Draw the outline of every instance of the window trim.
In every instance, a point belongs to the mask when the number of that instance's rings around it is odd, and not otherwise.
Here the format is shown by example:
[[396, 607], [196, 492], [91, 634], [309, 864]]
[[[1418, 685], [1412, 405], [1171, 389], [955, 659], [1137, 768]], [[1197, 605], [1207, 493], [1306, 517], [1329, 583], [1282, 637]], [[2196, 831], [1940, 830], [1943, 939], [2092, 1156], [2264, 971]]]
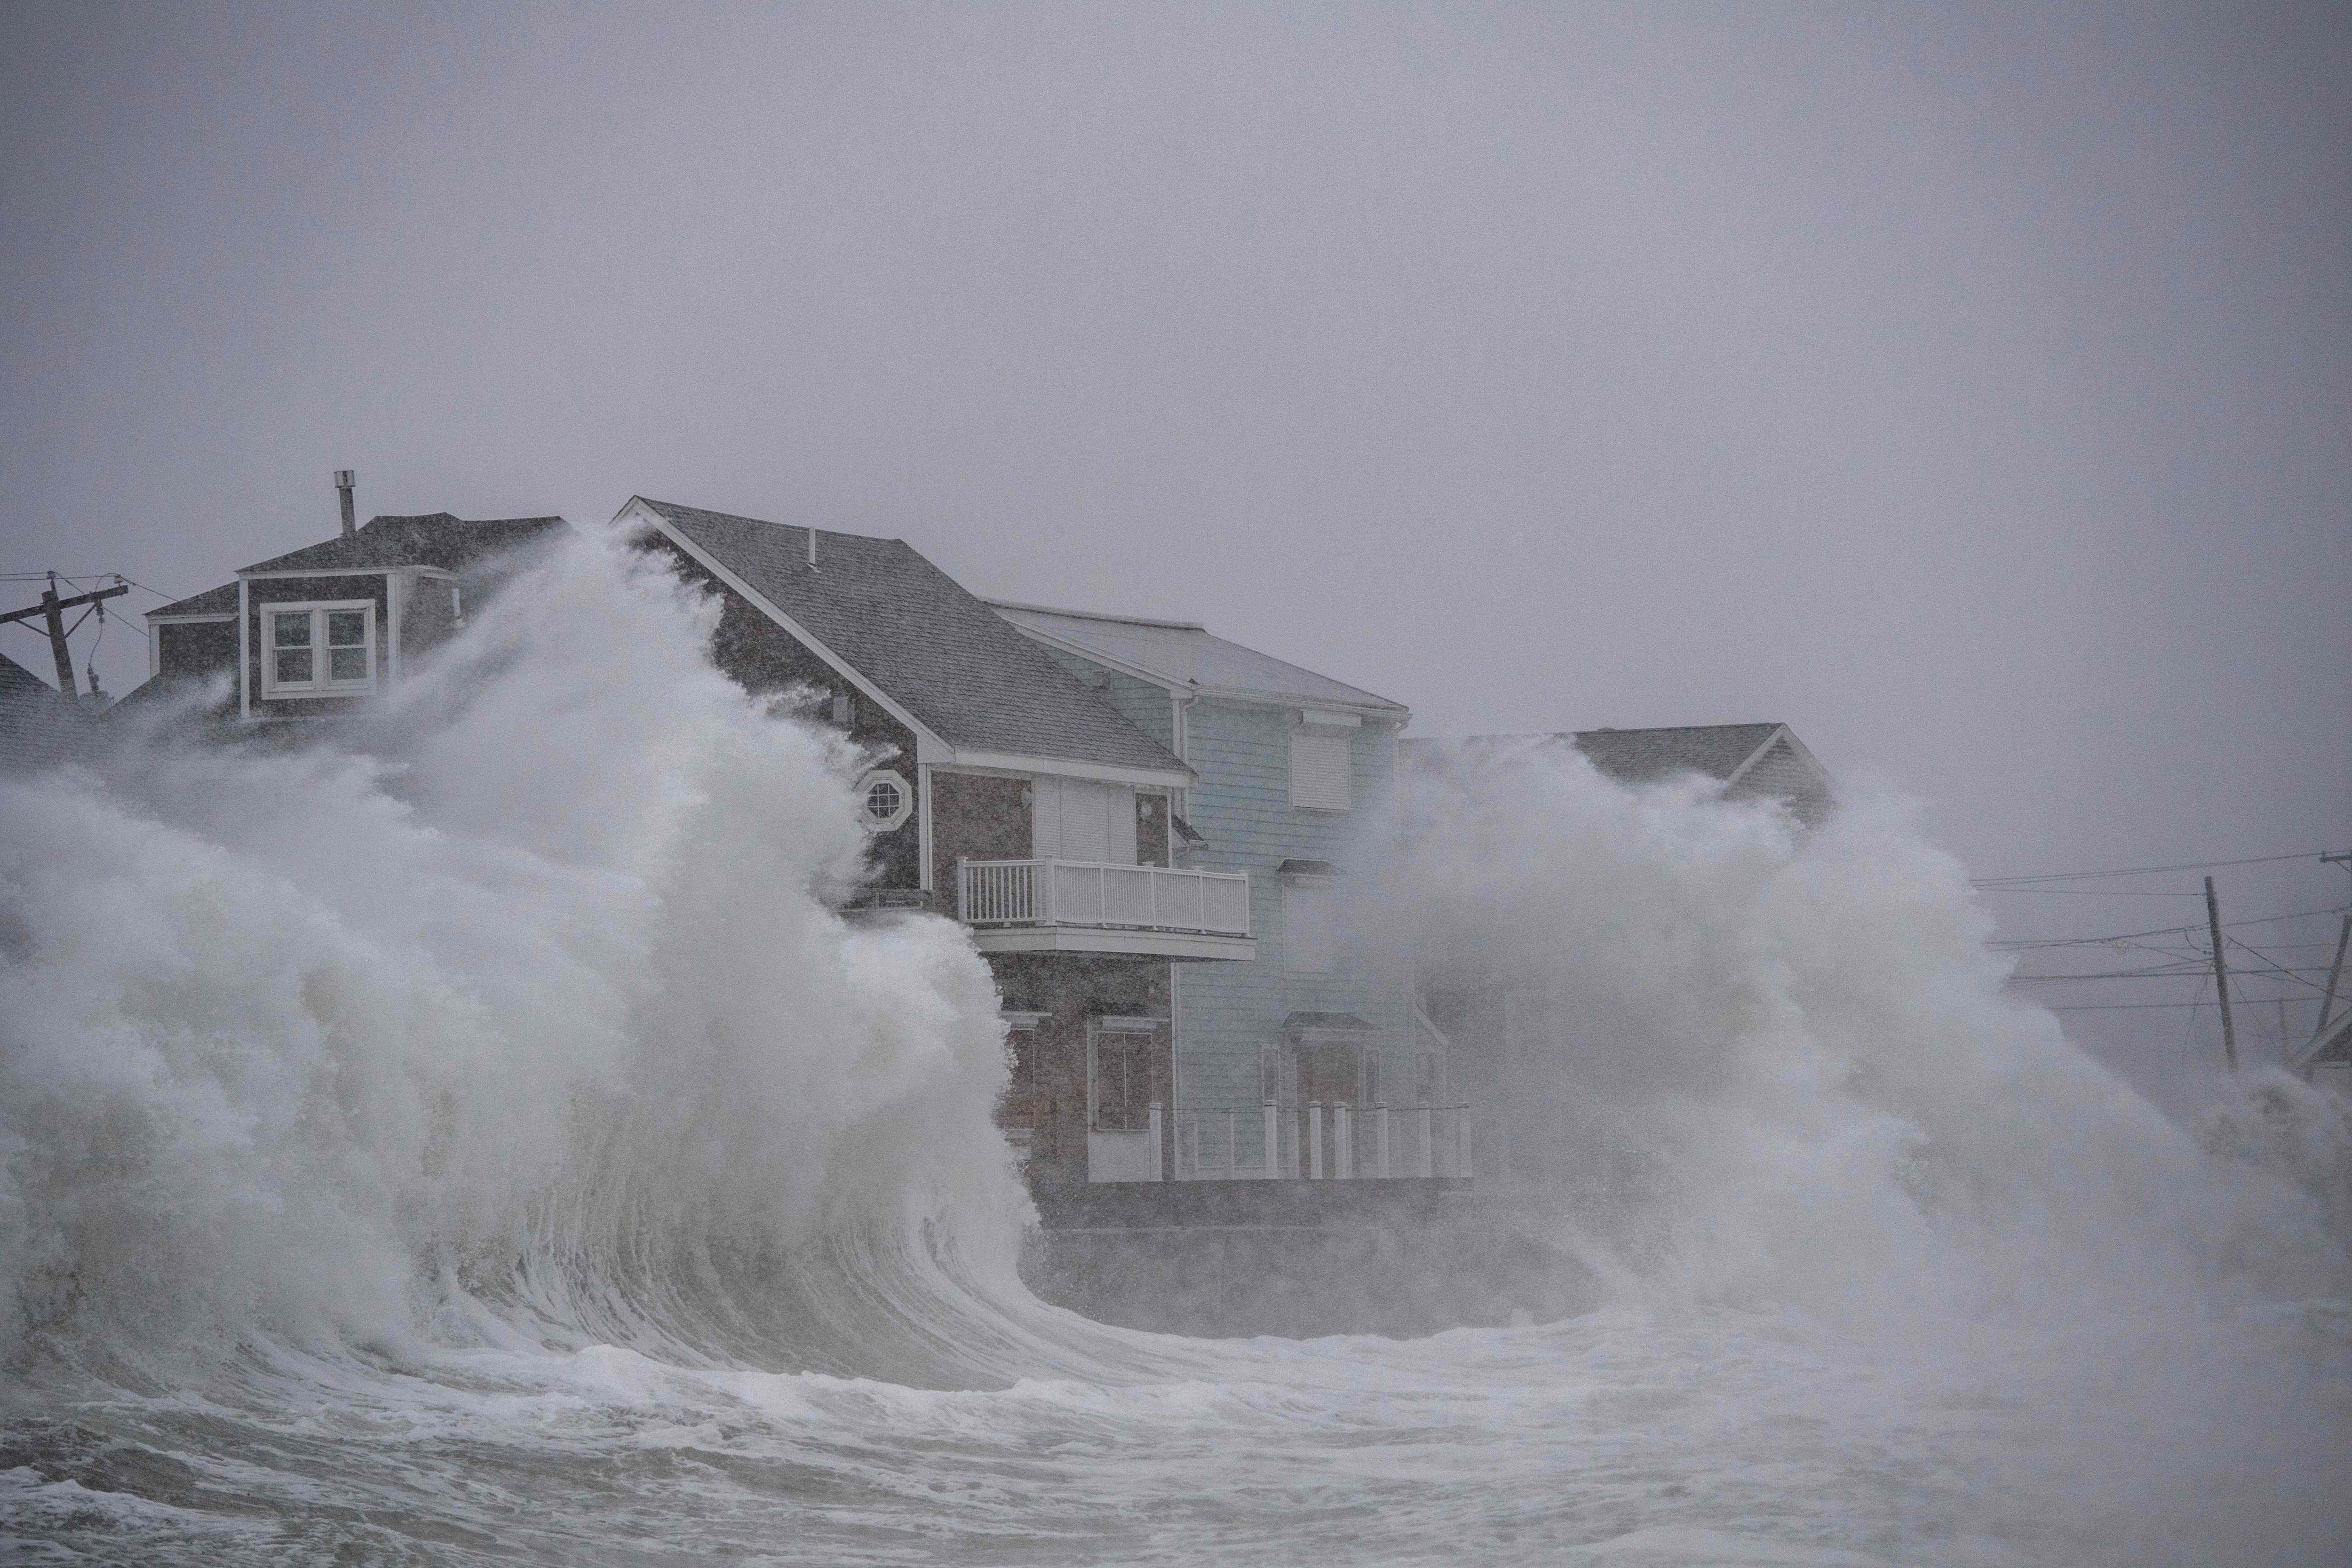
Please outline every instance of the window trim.
[[[904, 825], [915, 808], [915, 792], [906, 778], [894, 769], [877, 769], [868, 772], [860, 779], [856, 787], [856, 816], [860, 826], [869, 832], [877, 834], [894, 830]], [[898, 792], [899, 803], [897, 811], [887, 820], [875, 817], [867, 808], [867, 800], [873, 789], [882, 784], [893, 784]]]
[[[1153, 1053], [1160, 1043], [1159, 1020], [1133, 1017], [1098, 1016], [1088, 1019], [1087, 1048], [1087, 1128], [1090, 1136], [1130, 1136], [1149, 1134]], [[1130, 1070], [1139, 1064], [1143, 1075], [1139, 1100], [1133, 1090], [1131, 1077], [1121, 1098], [1127, 1113], [1123, 1120], [1138, 1121], [1138, 1125], [1111, 1127], [1103, 1125], [1106, 1110], [1102, 1068], [1105, 1044], [1115, 1044]]]
[[[255, 607], [259, 625], [261, 696], [264, 700], [345, 698], [373, 693], [378, 688], [380, 638], [376, 600], [264, 602]], [[331, 647], [327, 640], [327, 617], [331, 612], [360, 611], [364, 616], [367, 674], [362, 679], [340, 681], [331, 679]], [[298, 613], [307, 613], [310, 617], [314, 676], [309, 682], [285, 682], [277, 678], [275, 618]]]

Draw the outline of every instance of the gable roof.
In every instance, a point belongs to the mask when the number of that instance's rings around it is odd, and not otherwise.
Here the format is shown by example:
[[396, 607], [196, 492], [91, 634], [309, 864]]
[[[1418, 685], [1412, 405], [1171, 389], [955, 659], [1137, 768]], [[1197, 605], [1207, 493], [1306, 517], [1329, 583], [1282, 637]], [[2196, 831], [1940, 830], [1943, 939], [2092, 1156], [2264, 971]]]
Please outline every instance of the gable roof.
[[565, 525], [562, 516], [471, 521], [439, 512], [416, 515], [377, 515], [350, 535], [341, 535], [239, 569], [239, 575], [317, 570], [390, 568], [423, 565], [455, 571]]
[[1201, 624], [1145, 619], [992, 600], [986, 601], [1005, 621], [1050, 646], [1058, 646], [1180, 690], [1372, 711], [1402, 723], [1410, 715], [1404, 705], [1208, 633]]
[[2298, 1054], [2294, 1064], [2294, 1069], [2306, 1077], [2316, 1068], [2352, 1059], [2352, 1010], [2348, 1010], [2326, 1024]]
[[1412, 765], [1439, 766], [1443, 759], [1463, 752], [1493, 752], [1571, 743], [1601, 774], [1622, 784], [1641, 785], [1692, 772], [1720, 783], [1726, 798], [1770, 797], [1786, 801], [1799, 820], [1811, 826], [1825, 819], [1832, 805], [1832, 783], [1827, 771], [1783, 722], [1755, 723], [1477, 736], [1456, 742], [1419, 739], [1401, 742], [1401, 759]]
[[1055, 759], [1153, 775], [1152, 782], [1190, 783], [1193, 775], [1179, 758], [1130, 725], [1102, 693], [1075, 677], [903, 541], [816, 531], [817, 565], [809, 565], [810, 530], [639, 497], [624, 508], [656, 521], [659, 531], [835, 666], [869, 680], [877, 692], [967, 763], [994, 757]]
[[90, 710], [61, 697], [54, 687], [5, 655], [0, 655], [0, 767], [34, 767], [66, 761], [80, 753], [90, 736]]
[[1783, 726], [1774, 722], [1706, 726], [1683, 726], [1625, 730], [1607, 728], [1573, 733], [1572, 743], [1603, 774], [1624, 783], [1647, 783], [1691, 771], [1727, 783], [1778, 734]]
[[239, 584], [231, 582], [196, 595], [159, 606], [145, 613], [145, 618], [151, 622], [163, 619], [225, 616], [234, 618], [238, 608]]

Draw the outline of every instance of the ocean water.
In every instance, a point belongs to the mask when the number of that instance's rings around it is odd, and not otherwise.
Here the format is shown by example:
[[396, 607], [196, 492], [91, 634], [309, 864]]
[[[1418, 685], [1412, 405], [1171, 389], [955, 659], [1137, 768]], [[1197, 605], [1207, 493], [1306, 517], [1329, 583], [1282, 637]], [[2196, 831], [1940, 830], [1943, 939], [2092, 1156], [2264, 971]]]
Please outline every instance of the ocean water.
[[1961, 869], [1922, 838], [1902, 801], [1858, 794], [1826, 830], [1801, 840], [1769, 814], [1606, 785], [1572, 760], [1502, 763], [1414, 797], [1415, 864], [1356, 910], [1358, 938], [1500, 955], [1540, 994], [1553, 1034], [1524, 1089], [1558, 1115], [1521, 1160], [1528, 1226], [1595, 1268], [1606, 1299], [1581, 1317], [1410, 1340], [1191, 1341], [1109, 1329], [1039, 1302], [1016, 1273], [1028, 1206], [989, 1114], [1005, 1070], [988, 971], [945, 921], [854, 928], [828, 913], [862, 852], [840, 746], [731, 688], [700, 656], [709, 609], [595, 536], [557, 551], [364, 729], [269, 751], [191, 748], [160, 726], [95, 766], [0, 784], [0, 1562], [929, 1563], [2341, 1563], [2352, 1543], [2351, 1136], [2339, 1106], [2283, 1078], [2254, 1078], [2191, 1128], [2167, 1121], [2067, 1044], [2050, 1015], [2005, 998]]

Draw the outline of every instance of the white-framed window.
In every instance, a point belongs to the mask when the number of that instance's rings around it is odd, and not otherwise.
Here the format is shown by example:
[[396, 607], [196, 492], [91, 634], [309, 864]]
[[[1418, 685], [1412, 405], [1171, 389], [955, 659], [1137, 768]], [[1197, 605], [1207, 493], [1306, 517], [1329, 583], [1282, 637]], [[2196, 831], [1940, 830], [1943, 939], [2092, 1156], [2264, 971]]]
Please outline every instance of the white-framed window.
[[1152, 1098], [1152, 1058], [1159, 1039], [1157, 1020], [1106, 1016], [1090, 1021], [1089, 1086], [1092, 1107], [1091, 1126], [1096, 1132], [1137, 1132], [1148, 1131], [1150, 1108]]
[[262, 605], [259, 608], [262, 647], [262, 695], [268, 699], [347, 696], [372, 691], [375, 681], [377, 637], [376, 605], [371, 600]]
[[892, 770], [877, 770], [866, 774], [858, 785], [858, 808], [860, 824], [871, 832], [883, 832], [900, 826], [914, 811], [915, 793], [903, 775]]
[[1343, 812], [1350, 810], [1349, 734], [1311, 728], [1297, 728], [1290, 732], [1290, 801], [1295, 808]]

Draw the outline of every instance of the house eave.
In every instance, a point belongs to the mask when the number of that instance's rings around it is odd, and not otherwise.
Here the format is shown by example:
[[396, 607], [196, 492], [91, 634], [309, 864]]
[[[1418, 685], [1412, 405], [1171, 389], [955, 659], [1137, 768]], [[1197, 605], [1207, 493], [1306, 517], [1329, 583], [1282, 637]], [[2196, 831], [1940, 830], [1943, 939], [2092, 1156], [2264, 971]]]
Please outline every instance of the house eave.
[[1192, 788], [1197, 782], [1197, 774], [1188, 768], [1181, 771], [1139, 767], [1075, 759], [958, 749], [942, 767], [1006, 774], [1045, 774], [1125, 784], [1174, 789]]
[[1256, 956], [1256, 942], [1252, 938], [1200, 933], [1057, 925], [979, 928], [970, 931], [975, 948], [983, 954], [1063, 953], [1150, 957], [1180, 961], [1253, 961]]
[[700, 547], [640, 496], [633, 496], [615, 515], [615, 524], [633, 517], [660, 535], [802, 644], [914, 734], [918, 742], [918, 764], [935, 765], [941, 758], [955, 756], [955, 747], [895, 699], [714, 555]]

